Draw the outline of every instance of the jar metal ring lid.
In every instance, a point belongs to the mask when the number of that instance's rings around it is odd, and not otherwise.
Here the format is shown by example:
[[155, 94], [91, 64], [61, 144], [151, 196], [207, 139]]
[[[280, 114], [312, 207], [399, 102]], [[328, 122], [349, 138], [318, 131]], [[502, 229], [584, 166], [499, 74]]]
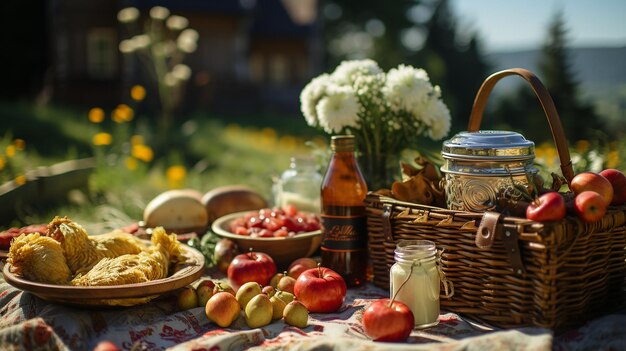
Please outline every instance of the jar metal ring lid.
[[504, 160], [526, 160], [534, 158], [534, 143], [526, 139], [519, 133], [508, 131], [483, 130], [476, 132], [461, 132], [443, 143], [442, 156], [447, 159]]

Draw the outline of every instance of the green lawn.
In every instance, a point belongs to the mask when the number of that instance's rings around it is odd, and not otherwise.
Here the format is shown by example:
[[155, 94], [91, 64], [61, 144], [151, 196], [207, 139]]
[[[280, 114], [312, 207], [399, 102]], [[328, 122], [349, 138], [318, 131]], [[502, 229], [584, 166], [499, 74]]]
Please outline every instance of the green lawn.
[[[0, 104], [3, 143], [7, 144], [17, 137], [25, 141], [25, 148], [9, 161], [25, 170], [52, 164], [63, 160], [95, 156], [98, 164], [91, 177], [89, 191], [85, 193], [71, 193], [65, 205], [51, 208], [27, 209], [9, 223], [0, 223], [1, 227], [47, 222], [55, 215], [66, 215], [81, 223], [96, 226], [96, 230], [103, 230], [141, 219], [144, 206], [160, 192], [173, 188], [193, 188], [203, 193], [221, 185], [247, 184], [271, 200], [272, 179], [288, 167], [290, 157], [297, 154], [314, 153], [326, 155], [326, 138], [305, 124], [304, 118], [271, 115], [226, 118], [197, 114], [177, 123], [168, 134], [167, 149], [159, 150], [156, 140], [153, 120], [147, 116], [137, 116], [130, 122], [118, 124], [107, 120], [98, 124], [90, 122], [85, 111], [54, 107], [39, 108], [22, 104]], [[155, 151], [149, 163], [138, 161], [135, 169], [129, 169], [126, 162], [132, 151], [131, 135], [140, 134], [146, 145]], [[183, 180], [174, 182], [166, 176], [167, 168], [174, 165], [182, 166], [187, 173]], [[100, 131], [112, 135], [111, 145], [94, 146], [91, 138]], [[315, 147], [304, 144], [311, 140]], [[326, 161], [320, 156], [320, 166]], [[6, 176], [8, 172], [6, 168], [2, 172]]]

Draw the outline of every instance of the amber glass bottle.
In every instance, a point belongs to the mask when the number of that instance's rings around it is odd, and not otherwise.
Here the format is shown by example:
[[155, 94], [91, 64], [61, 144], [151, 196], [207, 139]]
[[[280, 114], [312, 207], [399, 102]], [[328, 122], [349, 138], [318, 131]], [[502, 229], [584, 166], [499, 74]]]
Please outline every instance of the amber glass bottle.
[[321, 254], [322, 266], [330, 268], [340, 274], [344, 279], [348, 287], [355, 287], [364, 284], [366, 279], [367, 255], [367, 234], [366, 213], [364, 201], [367, 193], [367, 186], [356, 161], [354, 152], [355, 146], [354, 136], [348, 135], [341, 135], [331, 137], [331, 148], [333, 152], [321, 188], [321, 216], [323, 235], [321, 247]]

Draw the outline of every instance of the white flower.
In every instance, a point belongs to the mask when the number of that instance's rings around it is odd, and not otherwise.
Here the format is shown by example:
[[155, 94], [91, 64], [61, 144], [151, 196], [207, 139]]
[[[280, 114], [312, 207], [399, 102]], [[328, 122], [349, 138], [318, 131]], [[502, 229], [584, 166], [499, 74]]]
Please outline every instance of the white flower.
[[440, 140], [448, 134], [451, 126], [450, 112], [442, 100], [440, 87], [432, 85], [425, 70], [406, 65], [400, 65], [386, 73], [372, 60], [343, 61], [331, 74], [323, 74], [313, 79], [300, 93], [300, 107], [307, 124], [321, 129], [330, 134], [347, 132], [361, 136], [360, 141], [369, 145], [360, 145], [377, 152], [398, 154], [406, 147], [419, 147], [419, 136]]
[[197, 41], [199, 36], [197, 31], [189, 28], [182, 31], [179, 35], [177, 39], [177, 47], [182, 51], [186, 53], [193, 53], [197, 48]]
[[319, 119], [320, 126], [328, 133], [338, 133], [346, 127], [358, 127], [357, 114], [359, 110], [359, 105], [355, 95], [350, 87], [338, 86], [330, 85], [327, 89], [327, 95], [320, 100], [316, 107], [316, 111]]
[[172, 71], [172, 75], [177, 79], [181, 81], [185, 81], [189, 79], [191, 76], [191, 70], [187, 65], [183, 64], [178, 64], [173, 67]]
[[433, 97], [421, 112], [424, 123], [429, 127], [428, 132], [429, 137], [434, 140], [440, 140], [448, 134], [450, 129], [451, 119], [450, 113], [448, 107], [440, 100]]
[[179, 81], [174, 75], [172, 72], [167, 72], [164, 77], [164, 81], [165, 85], [169, 87], [173, 87], [177, 85]]
[[118, 21], [121, 23], [129, 23], [133, 22], [138, 19], [139, 15], [139, 11], [137, 8], [133, 7], [129, 7], [123, 9], [118, 12], [117, 17]]
[[325, 93], [327, 85], [330, 84], [330, 76], [327, 74], [322, 74], [314, 79], [305, 86], [300, 95], [301, 110], [308, 125], [313, 126], [318, 126], [319, 124], [316, 109], [318, 103]]
[[401, 65], [397, 68], [392, 69], [388, 72], [386, 83], [382, 90], [388, 101], [392, 110], [397, 111], [401, 109], [417, 115], [425, 104], [428, 103], [431, 94], [433, 94], [433, 88], [429, 80], [427, 73], [422, 69], [416, 69], [410, 66]]
[[127, 54], [132, 53], [136, 49], [134, 40], [129, 39], [124, 39], [126, 40], [122, 40], [119, 45], [119, 49], [123, 54]]
[[340, 64], [331, 75], [332, 79], [339, 85], [352, 85], [358, 76], [375, 75], [383, 72], [376, 62], [370, 59], [366, 59], [364, 60], [354, 60], [341, 62]]
[[149, 46], [151, 42], [149, 35], [145, 34], [140, 34], [142, 35], [137, 35], [130, 39], [134, 42], [135, 49], [143, 49]]
[[173, 15], [168, 18], [166, 22], [166, 26], [171, 30], [177, 31], [185, 29], [188, 25], [188, 21], [187, 18], [181, 16], [175, 15]]
[[166, 8], [161, 6], [155, 6], [150, 9], [150, 17], [157, 20], [163, 20], [169, 16], [170, 15], [170, 11]]

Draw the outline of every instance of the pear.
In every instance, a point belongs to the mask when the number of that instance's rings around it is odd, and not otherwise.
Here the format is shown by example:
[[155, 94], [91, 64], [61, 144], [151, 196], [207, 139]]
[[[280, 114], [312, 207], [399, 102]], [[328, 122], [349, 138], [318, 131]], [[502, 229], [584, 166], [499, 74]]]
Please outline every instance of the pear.
[[284, 291], [277, 291], [275, 295], [275, 296], [279, 298], [287, 304], [291, 302], [295, 299], [295, 296], [291, 293]]
[[235, 296], [241, 307], [241, 309], [245, 309], [250, 300], [257, 295], [262, 293], [262, 287], [259, 283], [255, 282], [247, 282], [240, 287], [237, 291]]
[[283, 316], [283, 312], [286, 305], [286, 303], [281, 299], [275, 295], [270, 298], [270, 300], [272, 304], [273, 312], [272, 319], [275, 320], [281, 319]]
[[276, 288], [279, 282], [283, 277], [287, 275], [286, 272], [284, 273], [277, 273], [271, 278], [270, 282], [270, 286]]
[[276, 289], [273, 287], [269, 285], [264, 287], [263, 286], [262, 293], [263, 293], [267, 295], [271, 298], [276, 293]]
[[258, 294], [252, 298], [246, 306], [244, 313], [246, 324], [251, 328], [255, 328], [262, 327], [269, 324], [272, 320], [273, 310], [272, 304], [269, 297], [264, 294]]
[[301, 328], [307, 327], [308, 323], [308, 311], [304, 305], [298, 301], [294, 300], [285, 306], [283, 313], [284, 320], [287, 324]]
[[214, 293], [215, 284], [210, 280], [206, 279], [201, 281], [196, 288], [197, 302], [199, 307], [204, 307], [209, 299]]
[[240, 307], [235, 297], [228, 292], [221, 291], [212, 296], [207, 302], [205, 309], [205, 313], [208, 319], [212, 321], [221, 327], [228, 327], [237, 319], [240, 314]]
[[296, 280], [292, 277], [291, 277], [286, 274], [278, 281], [276, 288], [276, 289], [288, 292], [292, 294], [294, 293], [294, 288]]
[[192, 286], [187, 286], [182, 288], [180, 292], [178, 293], [177, 298], [177, 303], [180, 310], [188, 310], [198, 306], [198, 301], [196, 293]]
[[227, 283], [218, 281], [219, 282], [215, 282], [215, 285], [213, 290], [213, 294], [217, 294], [219, 292], [226, 292], [231, 294], [234, 296], [235, 296], [235, 292], [231, 286]]

